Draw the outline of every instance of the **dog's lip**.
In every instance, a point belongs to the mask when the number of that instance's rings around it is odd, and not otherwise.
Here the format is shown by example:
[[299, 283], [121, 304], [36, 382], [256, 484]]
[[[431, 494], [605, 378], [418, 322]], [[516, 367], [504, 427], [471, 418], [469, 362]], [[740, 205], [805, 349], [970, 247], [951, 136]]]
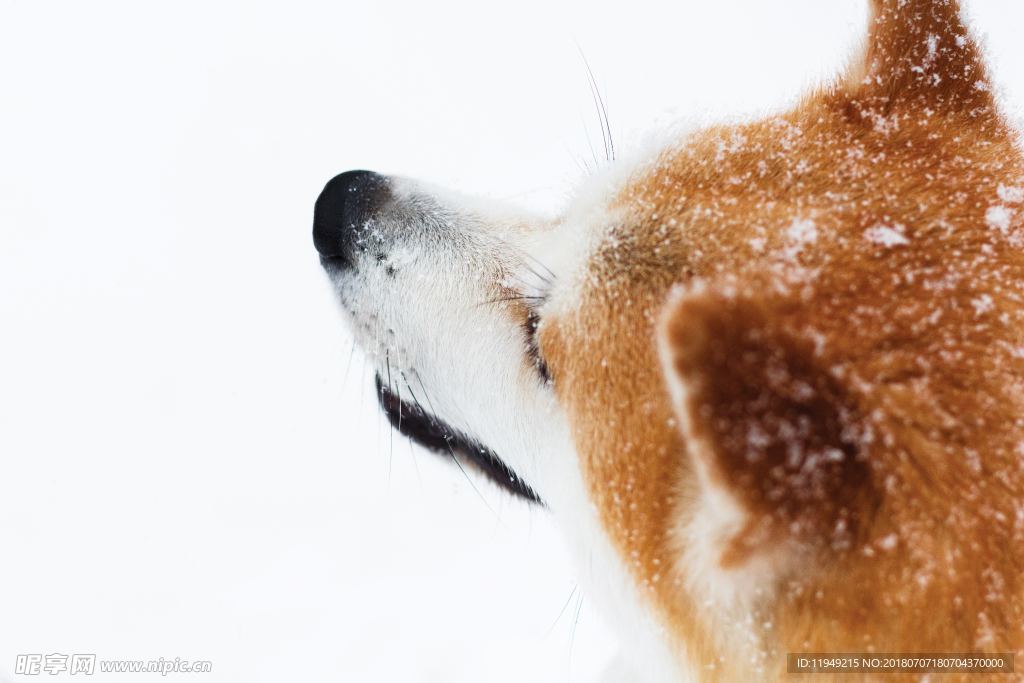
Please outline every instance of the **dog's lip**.
[[376, 378], [377, 393], [380, 404], [391, 425], [401, 433], [420, 445], [440, 455], [452, 457], [460, 465], [468, 463], [492, 481], [509, 492], [533, 503], [544, 504], [536, 492], [491, 450], [456, 430], [435, 416], [428, 413], [419, 404], [407, 402], [389, 389], [378, 374]]
[[322, 267], [326, 269], [337, 269], [344, 268], [351, 265], [351, 260], [344, 256], [328, 256], [320, 255], [319, 260]]

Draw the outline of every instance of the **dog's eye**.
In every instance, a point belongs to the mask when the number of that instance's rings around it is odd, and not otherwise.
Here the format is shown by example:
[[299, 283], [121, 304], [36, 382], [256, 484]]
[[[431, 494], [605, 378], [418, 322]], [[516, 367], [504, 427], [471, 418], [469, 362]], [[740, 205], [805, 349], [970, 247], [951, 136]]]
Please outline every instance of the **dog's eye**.
[[549, 383], [551, 380], [548, 368], [540, 352], [537, 332], [540, 324], [540, 318], [535, 310], [531, 308], [528, 313], [526, 322], [527, 346], [527, 355], [545, 383]]

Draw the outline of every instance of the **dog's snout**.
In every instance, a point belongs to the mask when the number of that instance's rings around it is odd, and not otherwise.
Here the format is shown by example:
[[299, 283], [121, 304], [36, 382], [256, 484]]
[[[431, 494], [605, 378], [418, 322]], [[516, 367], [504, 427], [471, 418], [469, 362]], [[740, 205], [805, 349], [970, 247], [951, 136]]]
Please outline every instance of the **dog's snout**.
[[327, 183], [315, 203], [313, 234], [315, 248], [322, 257], [343, 260], [351, 258], [353, 250], [357, 246], [360, 233], [365, 224], [387, 195], [387, 178], [369, 171], [354, 170], [338, 174]]

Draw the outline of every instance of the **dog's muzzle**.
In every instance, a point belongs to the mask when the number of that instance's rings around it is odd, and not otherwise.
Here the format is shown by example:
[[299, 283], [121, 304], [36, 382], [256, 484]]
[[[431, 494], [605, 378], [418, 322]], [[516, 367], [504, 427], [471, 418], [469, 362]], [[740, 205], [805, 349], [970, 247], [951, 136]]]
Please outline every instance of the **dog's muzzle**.
[[[328, 182], [316, 201], [314, 211], [313, 240], [323, 266], [331, 274], [355, 270], [359, 256], [370, 242], [374, 215], [391, 199], [391, 181], [386, 177], [369, 171], [355, 170], [339, 174]], [[510, 493], [534, 503], [543, 504], [537, 493], [491, 450], [425, 410], [416, 397], [411, 395], [406, 399], [386, 385], [378, 374], [376, 381], [380, 406], [394, 428], [422, 447], [453, 459], [460, 466], [469, 465]]]

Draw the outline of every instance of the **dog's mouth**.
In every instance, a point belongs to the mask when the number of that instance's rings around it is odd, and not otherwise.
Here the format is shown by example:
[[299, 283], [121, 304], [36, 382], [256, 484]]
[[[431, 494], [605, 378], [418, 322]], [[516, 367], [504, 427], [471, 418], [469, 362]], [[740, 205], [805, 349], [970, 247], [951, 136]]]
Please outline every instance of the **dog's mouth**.
[[491, 450], [462, 434], [441, 420], [425, 411], [417, 402], [411, 403], [404, 400], [386, 386], [378, 374], [376, 384], [379, 402], [392, 427], [418, 444], [440, 455], [451, 457], [460, 467], [467, 463], [506, 491], [542, 506], [543, 502], [527, 483], [523, 480]]

